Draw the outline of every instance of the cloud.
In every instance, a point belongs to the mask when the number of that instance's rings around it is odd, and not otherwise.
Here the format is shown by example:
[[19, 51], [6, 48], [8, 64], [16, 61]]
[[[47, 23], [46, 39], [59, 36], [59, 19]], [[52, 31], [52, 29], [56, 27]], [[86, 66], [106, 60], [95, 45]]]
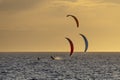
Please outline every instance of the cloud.
[[75, 8], [80, 6], [89, 7], [103, 6], [113, 5], [117, 5], [114, 3], [120, 2], [120, 1], [116, 1], [116, 2], [112, 0], [109, 1], [109, 0], [104, 1], [106, 0], [74, 0], [76, 1], [70, 0], [54, 0], [54, 2], [53, 3], [59, 6], [59, 5], [62, 6], [66, 5], [68, 7], [74, 7]]
[[0, 0], [0, 11], [18, 11], [28, 9], [34, 6], [39, 2], [41, 3], [45, 0]]
[[106, 2], [111, 3], [120, 4], [120, 0], [99, 0], [102, 2]]

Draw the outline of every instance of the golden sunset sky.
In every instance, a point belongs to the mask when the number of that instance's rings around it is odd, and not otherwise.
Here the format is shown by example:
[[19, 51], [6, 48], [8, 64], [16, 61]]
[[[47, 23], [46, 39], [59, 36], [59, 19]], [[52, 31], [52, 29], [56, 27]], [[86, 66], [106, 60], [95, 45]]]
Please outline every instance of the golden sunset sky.
[[[36, 52], [41, 51], [43, 52], [50, 51], [54, 52], [59, 51], [69, 51], [69, 44], [65, 37], [69, 37], [73, 42], [74, 43], [75, 51], [83, 51], [84, 49], [84, 43], [83, 39], [79, 36], [79, 32], [80, 33], [84, 34], [87, 38], [89, 42], [89, 47], [88, 52], [95, 51], [116, 51], [114, 52], [120, 51], [120, 0], [0, 0], [0, 52], [18, 52], [29, 51]], [[66, 17], [67, 14], [71, 14], [76, 16], [79, 20], [80, 24], [79, 28], [76, 27], [75, 21], [71, 18], [70, 17]]]

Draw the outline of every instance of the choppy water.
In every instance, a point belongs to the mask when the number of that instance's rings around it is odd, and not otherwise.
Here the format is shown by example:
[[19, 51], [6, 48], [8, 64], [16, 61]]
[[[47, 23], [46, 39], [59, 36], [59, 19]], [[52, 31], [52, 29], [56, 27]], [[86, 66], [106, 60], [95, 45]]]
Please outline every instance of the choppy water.
[[[70, 58], [68, 53], [65, 54], [61, 53], [22, 53], [13, 54], [15, 53], [0, 53], [0, 80], [120, 80], [120, 53], [89, 53], [85, 54], [81, 53], [76, 53], [71, 57]], [[53, 60], [49, 57], [52, 55], [59, 56], [63, 58], [62, 60]], [[36, 60], [39, 56], [40, 60]]]

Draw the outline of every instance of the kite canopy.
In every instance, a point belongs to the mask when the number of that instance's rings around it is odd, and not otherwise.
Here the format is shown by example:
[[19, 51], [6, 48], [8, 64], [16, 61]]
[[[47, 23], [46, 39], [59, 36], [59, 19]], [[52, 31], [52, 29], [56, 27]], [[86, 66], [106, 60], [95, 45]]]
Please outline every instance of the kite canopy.
[[70, 57], [72, 55], [74, 51], [74, 47], [73, 43], [70, 39], [66, 37], [65, 39], [67, 39], [70, 45]]
[[78, 29], [79, 25], [79, 22], [77, 18], [78, 17], [76, 17], [73, 15], [68, 15], [65, 17], [69, 17], [69, 16], [73, 18], [75, 21]]
[[80, 37], [81, 35], [84, 40], [85, 44], [85, 48], [84, 52], [86, 52], [88, 48], [88, 41], [86, 37], [84, 36], [86, 35], [80, 34]]

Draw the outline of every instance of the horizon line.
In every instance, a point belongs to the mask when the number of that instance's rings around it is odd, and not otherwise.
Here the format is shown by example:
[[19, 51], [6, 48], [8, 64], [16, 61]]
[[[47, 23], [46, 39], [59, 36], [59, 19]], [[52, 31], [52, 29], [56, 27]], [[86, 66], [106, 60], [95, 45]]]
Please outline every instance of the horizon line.
[[[0, 53], [53, 53], [57, 52], [57, 53], [61, 52], [64, 53], [62, 52], [69, 53], [68, 51], [5, 51], [7, 52], [3, 51], [4, 52], [1, 51]], [[99, 53], [103, 52], [106, 53], [111, 52], [109, 53], [114, 52], [119, 53], [120, 51], [89, 51], [87, 52], [79, 52], [82, 53], [88, 53], [95, 52]], [[75, 52], [73, 53], [80, 53], [77, 51]]]

